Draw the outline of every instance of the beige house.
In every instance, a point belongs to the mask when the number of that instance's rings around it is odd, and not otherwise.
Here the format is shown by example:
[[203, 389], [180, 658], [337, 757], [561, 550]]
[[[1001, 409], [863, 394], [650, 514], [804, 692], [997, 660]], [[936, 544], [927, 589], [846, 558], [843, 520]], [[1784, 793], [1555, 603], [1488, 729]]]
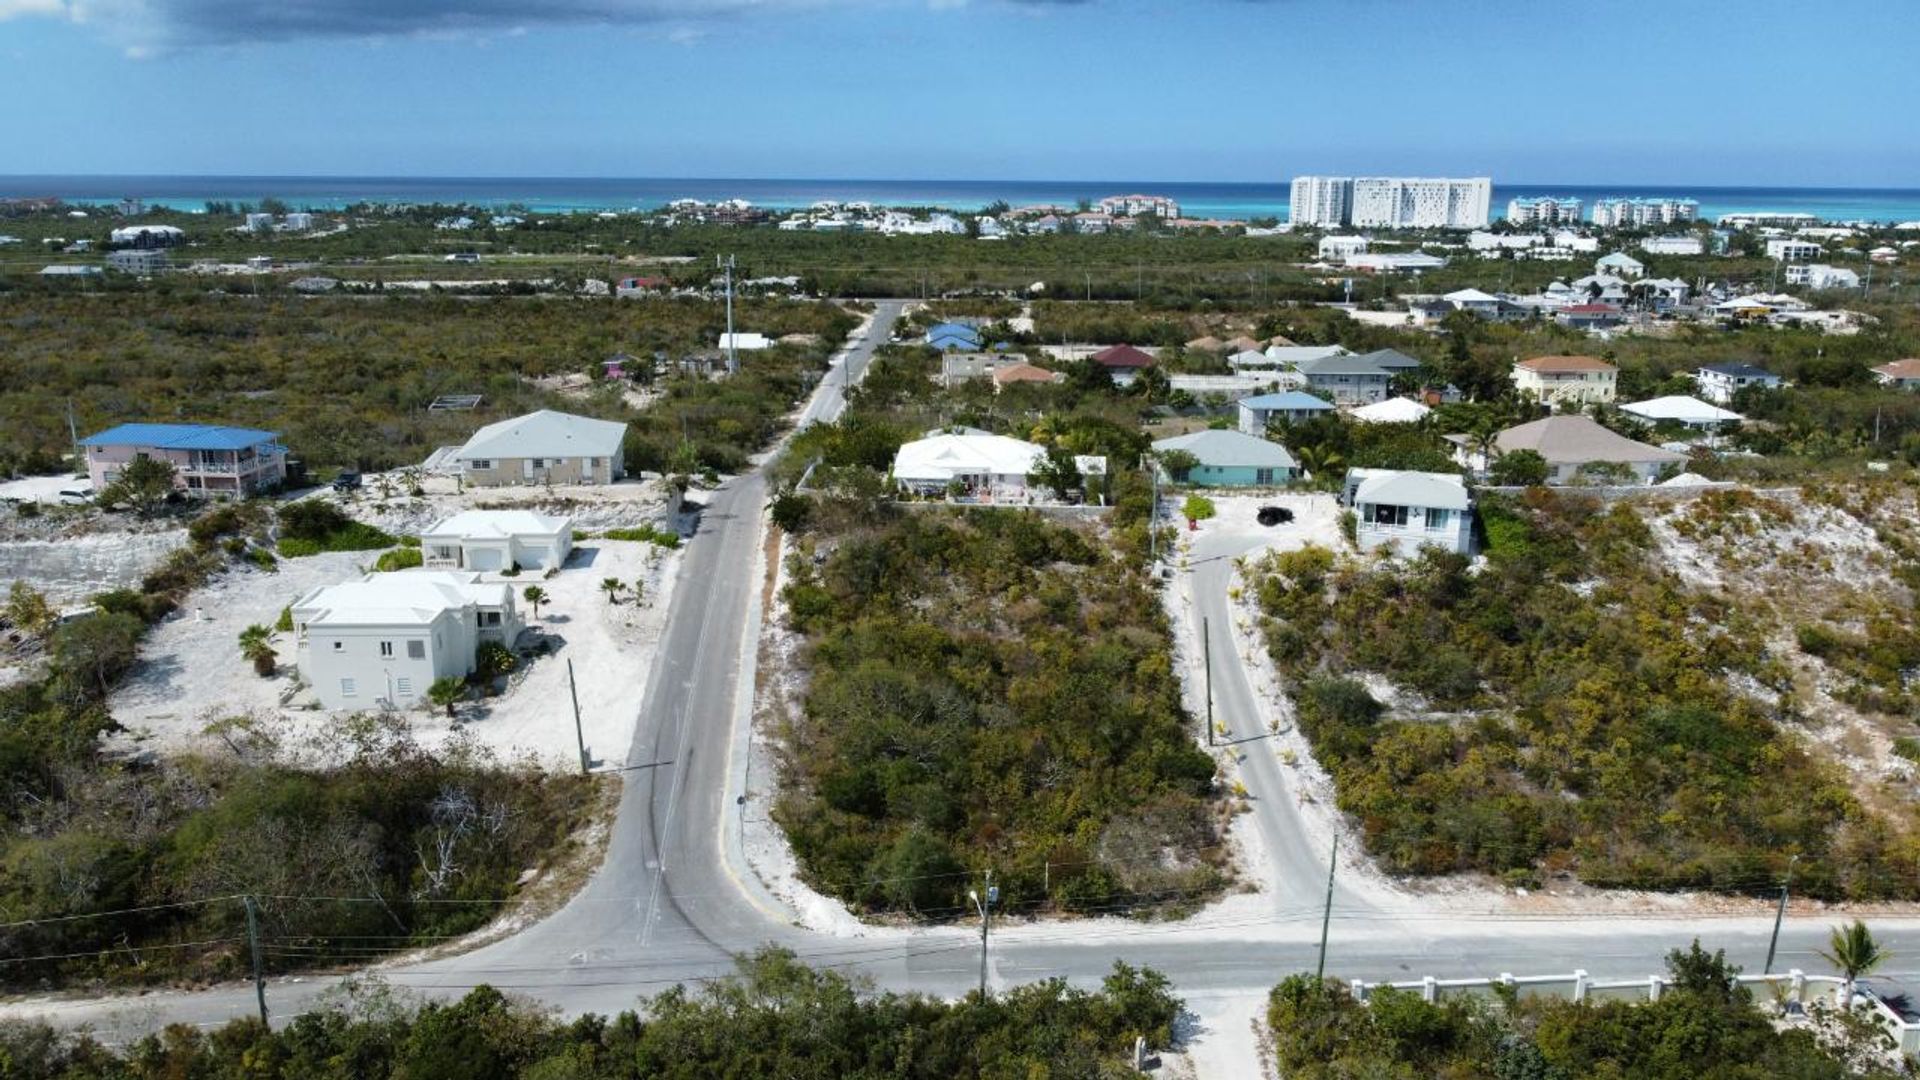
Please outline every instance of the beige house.
[[1546, 405], [1577, 404], [1601, 404], [1615, 402], [1618, 368], [1596, 357], [1564, 355], [1537, 357], [1515, 363], [1511, 376], [1517, 390]]
[[1664, 469], [1684, 467], [1687, 455], [1627, 439], [1585, 416], [1552, 416], [1504, 430], [1496, 436], [1490, 452], [1467, 435], [1449, 435], [1444, 437], [1455, 446], [1455, 461], [1477, 473], [1485, 473], [1500, 456], [1524, 449], [1538, 453], [1548, 465], [1547, 483], [1554, 485], [1581, 485], [1615, 483], [1650, 484], [1656, 482]]
[[480, 428], [454, 456], [467, 483], [481, 487], [549, 484], [609, 484], [625, 476], [623, 446], [626, 424], [542, 410]]

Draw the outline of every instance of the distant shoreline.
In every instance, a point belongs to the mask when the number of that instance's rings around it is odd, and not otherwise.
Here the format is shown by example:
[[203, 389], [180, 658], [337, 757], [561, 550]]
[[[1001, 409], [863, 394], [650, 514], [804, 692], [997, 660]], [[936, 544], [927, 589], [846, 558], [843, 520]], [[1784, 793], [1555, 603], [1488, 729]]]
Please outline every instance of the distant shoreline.
[[[1120, 181], [659, 178], [192, 176], [180, 175], [0, 175], [0, 197], [56, 197], [78, 204], [117, 203], [123, 196], [143, 199], [148, 206], [198, 211], [206, 201], [251, 202], [274, 198], [305, 209], [336, 210], [355, 203], [462, 203], [489, 209], [521, 205], [534, 214], [650, 209], [682, 197], [711, 201], [738, 198], [771, 210], [802, 209], [822, 200], [974, 211], [1002, 200], [1015, 206], [1047, 203], [1072, 206], [1080, 200], [1132, 193], [1167, 195], [1180, 203], [1184, 216], [1238, 221], [1288, 217], [1286, 182], [1249, 183]], [[1676, 185], [1495, 183], [1493, 198], [1494, 217], [1503, 216], [1508, 199], [1543, 195], [1595, 199], [1605, 197], [1684, 197], [1698, 200], [1703, 219], [1744, 212], [1808, 213], [1827, 221], [1920, 221], [1920, 189]]]

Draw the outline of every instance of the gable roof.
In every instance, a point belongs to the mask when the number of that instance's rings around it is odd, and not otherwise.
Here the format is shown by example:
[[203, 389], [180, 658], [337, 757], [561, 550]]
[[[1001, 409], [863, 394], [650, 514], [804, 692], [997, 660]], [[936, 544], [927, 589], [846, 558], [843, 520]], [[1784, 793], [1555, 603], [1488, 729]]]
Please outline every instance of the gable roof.
[[1366, 423], [1409, 423], [1419, 421], [1431, 412], [1430, 407], [1409, 398], [1396, 397], [1354, 409], [1350, 415], [1356, 421]]
[[459, 539], [502, 538], [517, 536], [552, 536], [571, 528], [571, 518], [545, 515], [526, 510], [469, 510], [444, 519], [421, 534], [423, 538], [455, 538]]
[[1469, 495], [1463, 478], [1456, 474], [1401, 470], [1385, 470], [1357, 469], [1352, 472], [1361, 475], [1361, 480], [1353, 490], [1352, 502], [1462, 510], [1468, 510], [1470, 503]]
[[1314, 360], [1297, 362], [1294, 368], [1310, 379], [1317, 376], [1350, 375], [1389, 377], [1391, 373], [1363, 356], [1336, 355]]
[[1622, 411], [1651, 421], [1672, 420], [1687, 423], [1717, 423], [1739, 421], [1745, 418], [1740, 414], [1685, 395], [1672, 395], [1620, 405]]
[[154, 423], [129, 423], [119, 425], [82, 440], [85, 446], [122, 446], [190, 450], [218, 450], [235, 451], [273, 443], [278, 433], [255, 429], [210, 425]]
[[1503, 453], [1524, 449], [1536, 451], [1550, 464], [1579, 465], [1591, 462], [1662, 463], [1686, 461], [1686, 455], [1634, 441], [1609, 430], [1588, 417], [1576, 415], [1559, 415], [1545, 418], [1502, 431], [1496, 438], [1496, 447]]
[[1020, 362], [999, 367], [992, 372], [992, 380], [999, 385], [1018, 382], [1053, 382], [1059, 377], [1057, 373], [1030, 363]]
[[1335, 356], [1347, 355], [1348, 351], [1342, 346], [1336, 344], [1309, 346], [1290, 345], [1286, 346], [1277, 345], [1269, 346], [1264, 352], [1269, 360], [1293, 364]]
[[1909, 358], [1898, 360], [1872, 368], [1874, 372], [1892, 379], [1920, 379], [1920, 359]]
[[1152, 366], [1154, 361], [1153, 357], [1139, 349], [1127, 344], [1119, 344], [1101, 350], [1092, 355], [1092, 361], [1108, 368], [1143, 368]]
[[1259, 350], [1245, 350], [1233, 354], [1226, 359], [1232, 367], [1249, 367], [1270, 365], [1276, 362]]
[[489, 424], [476, 431], [453, 457], [461, 461], [523, 458], [612, 457], [620, 454], [627, 425], [544, 409], [518, 417]]
[[944, 482], [960, 475], [1026, 475], [1046, 450], [1039, 445], [1010, 437], [984, 433], [937, 434], [903, 444], [895, 454], [893, 473], [896, 480]]
[[1536, 357], [1517, 362], [1515, 366], [1540, 373], [1605, 372], [1617, 371], [1616, 367], [1596, 357], [1576, 355], [1555, 355]]
[[1391, 348], [1384, 348], [1362, 354], [1357, 358], [1371, 363], [1380, 368], [1390, 371], [1415, 369], [1423, 366], [1423, 361]]
[[1322, 398], [1296, 390], [1254, 396], [1240, 400], [1238, 404], [1258, 411], [1329, 411], [1336, 407]]
[[367, 574], [363, 579], [314, 589], [290, 605], [307, 626], [425, 626], [447, 611], [473, 604], [504, 608], [512, 606], [512, 587], [505, 583], [481, 583], [478, 573], [412, 570]]
[[1205, 467], [1295, 468], [1298, 464], [1285, 447], [1266, 439], [1232, 430], [1209, 429], [1180, 436], [1155, 441], [1152, 446], [1155, 451], [1180, 450], [1191, 454]]
[[1439, 299], [1443, 301], [1454, 304], [1475, 303], [1491, 303], [1497, 300], [1496, 296], [1475, 288], [1466, 288], [1445, 294]]

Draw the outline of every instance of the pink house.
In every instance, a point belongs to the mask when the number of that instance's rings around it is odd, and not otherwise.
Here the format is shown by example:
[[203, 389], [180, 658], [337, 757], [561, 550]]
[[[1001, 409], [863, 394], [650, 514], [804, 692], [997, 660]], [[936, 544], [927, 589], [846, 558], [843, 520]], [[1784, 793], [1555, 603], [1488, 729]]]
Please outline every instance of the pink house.
[[285, 480], [287, 450], [277, 442], [278, 434], [262, 430], [208, 425], [132, 423], [118, 426], [82, 440], [92, 484], [96, 491], [113, 482], [127, 464], [142, 457], [166, 460], [176, 468], [176, 488], [196, 496], [246, 496], [278, 488]]

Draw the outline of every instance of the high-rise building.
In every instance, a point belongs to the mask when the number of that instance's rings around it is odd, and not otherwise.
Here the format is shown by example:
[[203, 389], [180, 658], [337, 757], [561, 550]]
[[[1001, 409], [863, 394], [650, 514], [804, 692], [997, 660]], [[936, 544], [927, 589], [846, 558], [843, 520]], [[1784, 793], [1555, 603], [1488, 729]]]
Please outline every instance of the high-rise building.
[[1547, 197], [1516, 198], [1509, 201], [1506, 218], [1512, 224], [1537, 224], [1548, 225], [1576, 223], [1580, 221], [1583, 204], [1580, 199], [1569, 197]]
[[1698, 204], [1696, 200], [1667, 198], [1649, 199], [1612, 197], [1595, 200], [1592, 210], [1593, 225], [1604, 227], [1638, 227], [1692, 222], [1698, 215]]
[[1353, 181], [1349, 178], [1314, 176], [1303, 176], [1293, 178], [1290, 203], [1290, 222], [1296, 226], [1339, 226], [1348, 223]]

